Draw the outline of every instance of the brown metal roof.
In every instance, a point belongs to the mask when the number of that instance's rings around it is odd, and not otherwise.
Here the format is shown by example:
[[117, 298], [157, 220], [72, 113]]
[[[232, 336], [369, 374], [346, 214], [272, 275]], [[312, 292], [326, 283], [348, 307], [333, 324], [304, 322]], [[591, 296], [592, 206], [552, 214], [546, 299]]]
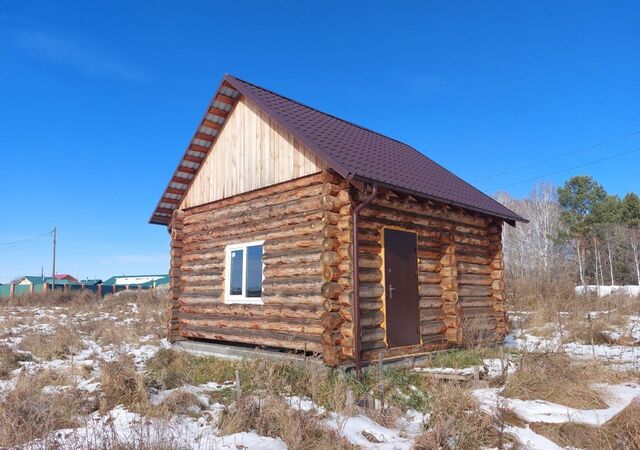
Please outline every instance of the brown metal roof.
[[[221, 87], [245, 96], [262, 108], [342, 176], [380, 184], [400, 191], [495, 216], [510, 221], [525, 221], [524, 219], [487, 195], [483, 193], [408, 145], [365, 128], [322, 112], [276, 93], [226, 74]], [[151, 223], [168, 223], [169, 216], [158, 216], [154, 213]], [[233, 99], [239, 98], [234, 92]]]

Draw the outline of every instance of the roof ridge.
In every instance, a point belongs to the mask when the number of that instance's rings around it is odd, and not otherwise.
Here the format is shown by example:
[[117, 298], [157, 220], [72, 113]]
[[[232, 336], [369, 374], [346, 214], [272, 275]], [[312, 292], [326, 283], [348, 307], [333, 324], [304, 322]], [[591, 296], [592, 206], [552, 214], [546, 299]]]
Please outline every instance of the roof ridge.
[[426, 156], [410, 145], [402, 141], [361, 125], [331, 114], [309, 105], [279, 93], [267, 88], [265, 88], [256, 84], [237, 77], [231, 74], [225, 74], [225, 77], [230, 77], [236, 80], [254, 87], [265, 91], [299, 105], [347, 124], [396, 142], [403, 145], [411, 148], [419, 153], [423, 156]]

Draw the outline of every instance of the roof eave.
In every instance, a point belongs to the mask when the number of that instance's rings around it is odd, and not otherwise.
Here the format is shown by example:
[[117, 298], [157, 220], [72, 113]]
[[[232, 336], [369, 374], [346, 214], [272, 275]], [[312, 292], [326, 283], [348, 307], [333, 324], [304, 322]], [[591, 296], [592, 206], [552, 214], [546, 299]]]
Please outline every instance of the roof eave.
[[529, 221], [514, 213], [511, 215], [502, 214], [465, 204], [438, 197], [439, 196], [430, 195], [399, 186], [365, 177], [359, 176], [356, 174], [353, 178], [366, 183], [373, 184], [378, 184], [379, 186], [398, 191], [414, 196], [442, 203], [459, 207], [467, 210], [502, 219], [511, 225], [515, 227], [515, 222], [528, 223]]
[[[179, 163], [169, 180], [159, 200], [156, 205], [148, 222], [150, 224], [167, 225], [171, 222], [171, 217], [167, 217], [166, 220], [154, 220], [155, 214], [164, 197], [164, 194], [170, 186], [173, 179], [175, 177], [182, 162], [187, 155], [189, 150], [189, 147], [197, 134], [203, 119], [206, 118], [210, 108], [213, 102], [220, 91], [228, 75], [225, 74], [207, 105], [205, 110], [203, 116], [188, 142], [189, 142], [182, 156], [179, 161]], [[183, 201], [191, 185], [185, 190], [181, 202]], [[193, 180], [202, 167], [202, 163], [194, 175]], [[216, 138], [219, 134], [219, 131], [216, 136]], [[210, 147], [213, 148], [213, 143]], [[179, 205], [175, 208], [178, 209]]]

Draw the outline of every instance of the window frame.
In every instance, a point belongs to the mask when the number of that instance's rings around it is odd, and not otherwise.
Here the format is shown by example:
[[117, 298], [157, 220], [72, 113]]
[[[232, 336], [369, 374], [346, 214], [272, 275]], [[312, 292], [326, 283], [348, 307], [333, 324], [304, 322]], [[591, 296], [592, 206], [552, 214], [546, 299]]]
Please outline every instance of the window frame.
[[[230, 244], [225, 247], [225, 273], [224, 304], [252, 304], [263, 305], [262, 295], [259, 297], [246, 297], [247, 281], [247, 261], [248, 247], [258, 246], [262, 246], [262, 257], [264, 256], [264, 240], [244, 243]], [[242, 273], [242, 294], [238, 295], [234, 295], [230, 294], [231, 282], [231, 253], [238, 250], [243, 250]], [[264, 282], [264, 269], [265, 267], [264, 260], [262, 259], [262, 282]]]

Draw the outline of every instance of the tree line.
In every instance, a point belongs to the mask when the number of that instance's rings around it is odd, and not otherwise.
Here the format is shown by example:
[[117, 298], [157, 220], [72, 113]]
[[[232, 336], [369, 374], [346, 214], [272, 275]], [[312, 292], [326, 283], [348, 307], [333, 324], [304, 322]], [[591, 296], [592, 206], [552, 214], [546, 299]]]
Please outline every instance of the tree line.
[[575, 176], [565, 182], [563, 186], [557, 188], [549, 184], [542, 183], [535, 186], [530, 194], [524, 199], [515, 199], [504, 193], [498, 194], [497, 199], [508, 207], [529, 220], [529, 224], [518, 224], [516, 228], [506, 227], [503, 239], [505, 258], [511, 275], [517, 277], [544, 276], [553, 278], [568, 271], [575, 274], [575, 281], [583, 285], [607, 285], [640, 284], [640, 199], [636, 193], [629, 193], [622, 197], [608, 194], [603, 186], [590, 176]]

